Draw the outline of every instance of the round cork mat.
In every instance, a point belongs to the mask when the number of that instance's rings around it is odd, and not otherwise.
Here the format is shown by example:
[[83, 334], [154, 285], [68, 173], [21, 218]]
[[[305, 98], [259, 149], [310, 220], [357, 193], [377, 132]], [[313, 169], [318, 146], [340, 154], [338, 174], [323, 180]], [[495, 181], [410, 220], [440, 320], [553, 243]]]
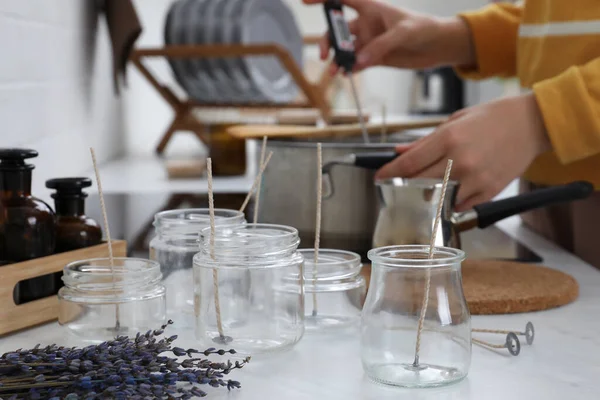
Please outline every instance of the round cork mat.
[[[462, 265], [463, 288], [470, 311], [472, 315], [485, 315], [519, 313], [545, 310], [572, 303], [579, 295], [579, 285], [573, 277], [565, 273], [544, 266], [506, 261], [482, 260], [466, 260]], [[371, 266], [366, 263], [361, 272], [369, 282]]]

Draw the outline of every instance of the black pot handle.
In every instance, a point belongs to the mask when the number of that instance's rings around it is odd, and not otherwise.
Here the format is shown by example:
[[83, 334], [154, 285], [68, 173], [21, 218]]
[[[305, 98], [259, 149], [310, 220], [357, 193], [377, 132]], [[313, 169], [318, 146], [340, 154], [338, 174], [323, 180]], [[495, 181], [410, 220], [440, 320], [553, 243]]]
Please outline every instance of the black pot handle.
[[398, 153], [391, 151], [387, 151], [385, 152], [363, 152], [355, 154], [354, 165], [358, 167], [375, 170], [380, 168], [386, 164], [392, 161], [397, 157], [398, 157]]
[[569, 184], [541, 189], [516, 196], [496, 201], [480, 204], [474, 207], [478, 217], [478, 228], [484, 228], [508, 217], [522, 213], [531, 210], [558, 203], [578, 200], [586, 198], [592, 194], [594, 190], [594, 186], [590, 183], [585, 181], [578, 181]]

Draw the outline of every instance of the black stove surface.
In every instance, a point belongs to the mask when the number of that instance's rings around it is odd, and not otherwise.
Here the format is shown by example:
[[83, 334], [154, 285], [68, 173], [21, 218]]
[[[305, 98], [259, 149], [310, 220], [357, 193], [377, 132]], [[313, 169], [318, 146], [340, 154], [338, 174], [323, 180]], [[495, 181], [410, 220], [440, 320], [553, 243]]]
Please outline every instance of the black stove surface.
[[[128, 255], [133, 256], [147, 258], [149, 253], [148, 244], [150, 240], [154, 235], [154, 229], [152, 225], [155, 213], [165, 210], [179, 208], [201, 208], [208, 207], [208, 201], [206, 195], [183, 193], [137, 193], [133, 194], [105, 194], [105, 201], [109, 218], [111, 235], [113, 239], [123, 239], [127, 241], [128, 247]], [[524, 262], [541, 262], [543, 258], [493, 225], [485, 229], [474, 229], [461, 234], [462, 247], [469, 259], [497, 259]], [[215, 203], [221, 208], [239, 209], [245, 198], [245, 194], [216, 194]], [[86, 214], [101, 223], [102, 218], [99, 200], [97, 195], [91, 194], [86, 201]], [[246, 210], [247, 221], [252, 219], [252, 203]]]

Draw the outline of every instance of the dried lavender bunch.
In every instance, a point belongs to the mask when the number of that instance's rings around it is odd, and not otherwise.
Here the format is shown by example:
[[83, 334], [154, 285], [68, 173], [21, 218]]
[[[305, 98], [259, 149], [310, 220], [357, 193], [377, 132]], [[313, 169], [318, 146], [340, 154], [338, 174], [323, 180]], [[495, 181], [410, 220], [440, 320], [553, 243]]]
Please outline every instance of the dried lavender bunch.
[[[224, 376], [248, 363], [250, 358], [235, 362], [217, 363], [201, 356], [236, 354], [235, 350], [219, 350], [212, 348], [202, 351], [171, 346], [178, 336], [163, 337], [165, 328], [174, 322], [170, 321], [160, 329], [137, 334], [135, 338], [121, 336], [111, 341], [82, 348], [59, 347], [55, 344], [44, 347], [38, 345], [29, 350], [17, 350], [0, 356], [0, 399], [8, 400], [19, 399], [81, 400], [102, 399], [189, 399], [193, 397], [205, 397], [207, 393], [200, 389], [199, 385], [209, 385], [213, 387], [240, 388], [240, 383], [233, 380], [223, 380]], [[188, 356], [182, 362], [176, 357]], [[177, 356], [172, 359], [168, 354]]]

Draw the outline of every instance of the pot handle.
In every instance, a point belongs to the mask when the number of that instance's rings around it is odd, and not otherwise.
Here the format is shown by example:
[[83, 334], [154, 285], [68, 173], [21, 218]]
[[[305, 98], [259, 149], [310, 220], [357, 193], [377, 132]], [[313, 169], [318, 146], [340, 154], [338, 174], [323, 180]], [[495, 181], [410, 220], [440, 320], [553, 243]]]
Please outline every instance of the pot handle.
[[354, 154], [354, 165], [361, 168], [370, 169], [376, 170], [382, 167], [386, 164], [394, 160], [399, 154], [393, 151], [387, 151], [385, 152], [370, 152], [358, 153]]
[[477, 214], [477, 226], [480, 228], [485, 228], [505, 218], [531, 210], [554, 204], [559, 203], [583, 199], [591, 195], [594, 191], [594, 187], [591, 183], [584, 181], [578, 181], [564, 185], [546, 188], [537, 190], [516, 196], [496, 201], [489, 202], [477, 205], [473, 208]]

